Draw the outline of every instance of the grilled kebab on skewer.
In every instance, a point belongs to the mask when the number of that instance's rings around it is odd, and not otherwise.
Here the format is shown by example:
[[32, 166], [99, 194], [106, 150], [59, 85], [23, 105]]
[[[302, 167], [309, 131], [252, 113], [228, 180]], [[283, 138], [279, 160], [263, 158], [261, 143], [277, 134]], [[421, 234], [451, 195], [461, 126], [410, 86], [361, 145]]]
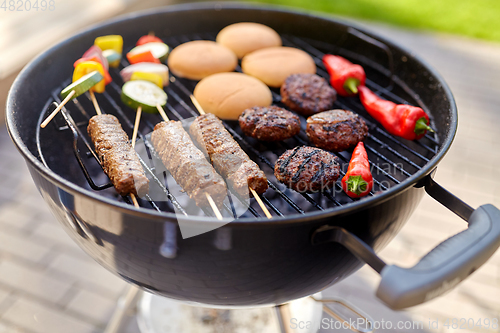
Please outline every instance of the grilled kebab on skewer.
[[276, 106], [270, 106], [268, 107], [255, 107], [247, 109], [239, 116], [239, 123], [242, 130], [245, 135], [264, 141], [281, 141], [292, 137], [300, 132], [300, 120], [298, 116], [291, 112]]
[[227, 190], [225, 182], [208, 161], [203, 153], [196, 147], [183, 127], [181, 121], [170, 121], [159, 122], [155, 127], [151, 137], [153, 145], [160, 158], [175, 180], [182, 188], [196, 203], [200, 207], [209, 206], [207, 195], [210, 195], [217, 206], [221, 206], [227, 194]]
[[277, 180], [284, 184], [288, 187], [302, 193], [308, 192], [312, 193], [332, 188], [339, 177], [340, 173], [340, 167], [338, 163], [338, 158], [331, 153], [318, 148], [306, 146], [300, 146], [287, 151], [278, 158], [275, 165], [274, 172]]
[[130, 143], [127, 135], [121, 126], [120, 122], [115, 116], [107, 114], [95, 115], [90, 119], [87, 131], [95, 147], [96, 152], [101, 162], [103, 169], [110, 179], [118, 193], [123, 196], [131, 194], [141, 197], [148, 193], [149, 189], [149, 181], [146, 176], [143, 169], [136, 152]]
[[214, 167], [227, 181], [229, 186], [242, 197], [248, 197], [249, 188], [260, 194], [264, 193], [268, 189], [267, 179], [264, 173], [254, 161], [252, 161], [233, 138], [223, 125], [222, 121], [213, 114], [207, 113], [197, 117], [190, 127], [190, 133], [197, 145], [208, 154]]
[[307, 124], [306, 133], [312, 143], [316, 146], [331, 151], [338, 152], [346, 150], [357, 145], [357, 143], [364, 140], [368, 135], [368, 128], [364, 120], [358, 114], [345, 110], [337, 109], [319, 113], [311, 116], [307, 120]]

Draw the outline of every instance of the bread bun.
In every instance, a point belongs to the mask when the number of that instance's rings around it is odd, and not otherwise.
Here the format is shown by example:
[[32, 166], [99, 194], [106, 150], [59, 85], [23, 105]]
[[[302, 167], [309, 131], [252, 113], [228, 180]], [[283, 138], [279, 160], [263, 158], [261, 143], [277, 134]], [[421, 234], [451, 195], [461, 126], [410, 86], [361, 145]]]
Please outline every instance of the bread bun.
[[270, 90], [267, 86], [257, 79], [242, 73], [221, 73], [212, 75], [201, 80], [196, 86], [193, 93], [205, 112], [212, 113], [222, 119], [233, 120], [237, 120], [239, 116], [245, 109], [256, 106], [269, 106], [272, 102], [272, 95]]
[[238, 63], [236, 55], [229, 49], [215, 42], [211, 41], [198, 40], [184, 43], [173, 49], [168, 58], [168, 66], [171, 72], [177, 76], [194, 80], [199, 80], [210, 75], [217, 73], [234, 71]]
[[240, 59], [247, 54], [260, 49], [269, 47], [282, 46], [282, 41], [278, 33], [270, 27], [258, 23], [246, 22], [242, 22], [229, 25], [221, 30], [216, 37], [216, 41], [222, 45], [232, 50]]
[[312, 57], [304, 51], [295, 48], [287, 47], [271, 47], [269, 48], [261, 49], [253, 52], [245, 56], [242, 61], [242, 71], [261, 80], [269, 86], [278, 88], [283, 84], [287, 77], [293, 74], [316, 74], [316, 66]]

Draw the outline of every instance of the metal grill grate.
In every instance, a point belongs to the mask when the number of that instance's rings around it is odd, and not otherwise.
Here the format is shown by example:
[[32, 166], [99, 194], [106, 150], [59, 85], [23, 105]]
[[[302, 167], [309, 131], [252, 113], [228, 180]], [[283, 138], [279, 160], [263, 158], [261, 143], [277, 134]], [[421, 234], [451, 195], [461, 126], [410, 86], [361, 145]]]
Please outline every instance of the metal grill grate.
[[[369, 195], [373, 196], [399, 183], [419, 170], [434, 156], [438, 148], [437, 134], [428, 134], [418, 142], [408, 142], [390, 135], [368, 115], [356, 97], [346, 98], [339, 96], [333, 107], [354, 111], [359, 114], [367, 123], [370, 134], [365, 143], [374, 177], [374, 188]], [[333, 208], [348, 204], [354, 201], [343, 193], [338, 180], [333, 190], [312, 194], [298, 193], [277, 182], [273, 174], [274, 162], [286, 150], [299, 145], [308, 145], [307, 135], [302, 131], [294, 138], [281, 142], [264, 144], [252, 138], [244, 137], [237, 123], [224, 121], [224, 125], [250, 157], [257, 162], [268, 178], [269, 190], [261, 196], [263, 202], [274, 216], [283, 216]], [[371, 42], [388, 52], [388, 69], [340, 47], [285, 35], [282, 37], [284, 45], [302, 49], [310, 54], [316, 62], [319, 75], [328, 78], [327, 72], [322, 63], [321, 59], [325, 52], [342, 55], [363, 66], [367, 72], [368, 79], [366, 83], [368, 87], [384, 98], [399, 103], [418, 105], [430, 114], [423, 102], [396, 75], [392, 75], [392, 56], [386, 46], [377, 41]], [[85, 158], [79, 154], [83, 149], [89, 157], [100, 163], [85, 132], [90, 117], [94, 114], [88, 93], [69, 103], [62, 117], [57, 117], [51, 126], [59, 131], [71, 130], [73, 134], [75, 154], [83, 169], [90, 188], [117, 199], [132, 204], [129, 197], [119, 197], [113, 189], [106, 190], [111, 186], [101, 169], [87, 169]], [[189, 98], [197, 82], [173, 77], [166, 91], [169, 99], [165, 110], [171, 120], [180, 120], [195, 117], [199, 115]], [[159, 177], [150, 162], [140, 159], [148, 177], [162, 192], [166, 200], [154, 200], [148, 196], [139, 200], [141, 207], [189, 215], [176, 196], [188, 196], [182, 193], [175, 194], [169, 189], [168, 182], [169, 173]], [[121, 87], [116, 82], [123, 83], [119, 74], [120, 69], [111, 70], [113, 81], [107, 88], [106, 92], [97, 97], [103, 111], [117, 116], [125, 130], [130, 134], [133, 128], [135, 112], [124, 108], [120, 100]], [[143, 114], [138, 138], [142, 140], [149, 158], [155, 153], [149, 140], [147, 134], [153, 131], [155, 124], [161, 120], [160, 115]], [[191, 40], [215, 40], [216, 34], [205, 33], [187, 36], [170, 37], [163, 40], [172, 48]], [[263, 217], [261, 209], [252, 198], [247, 212], [240, 217]], [[350, 158], [350, 152], [335, 153], [342, 166], [341, 177], [345, 174]], [[69, 81], [56, 88], [52, 95], [53, 101], [60, 103], [58, 93]], [[223, 208], [227, 217], [235, 214], [233, 202]], [[279, 90], [272, 89], [274, 104], [284, 107], [280, 102]], [[349, 32], [363, 39], [372, 39], [351, 28]], [[374, 78], [390, 82], [386, 88], [374, 82]], [[42, 145], [38, 144], [40, 156], [45, 165], [49, 167], [43, 155]], [[93, 179], [100, 179], [105, 185], [96, 185]], [[303, 130], [307, 119], [300, 115]], [[201, 213], [213, 217], [213, 212], [206, 210]], [[121, 68], [129, 64], [122, 59]], [[409, 102], [401, 96], [409, 96]], [[38, 134], [37, 141], [41, 141]]]

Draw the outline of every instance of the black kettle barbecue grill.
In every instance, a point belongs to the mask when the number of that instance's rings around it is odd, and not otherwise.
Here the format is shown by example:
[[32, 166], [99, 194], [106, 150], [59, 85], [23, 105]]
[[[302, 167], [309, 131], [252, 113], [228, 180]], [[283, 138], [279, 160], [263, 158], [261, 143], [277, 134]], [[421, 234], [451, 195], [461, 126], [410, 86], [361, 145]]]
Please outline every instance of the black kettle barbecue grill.
[[[12, 86], [7, 103], [7, 126], [12, 139], [26, 160], [33, 179], [41, 194], [65, 230], [86, 252], [107, 269], [147, 291], [182, 301], [232, 307], [279, 304], [314, 293], [348, 276], [367, 263], [383, 276], [376, 295], [391, 308], [399, 309], [418, 304], [442, 294], [468, 276], [491, 256], [500, 244], [500, 211], [491, 205], [485, 205], [475, 210], [439, 186], [432, 179], [433, 171], [452, 143], [457, 127], [457, 111], [450, 89], [436, 72], [408, 51], [368, 31], [337, 20], [273, 8], [231, 3], [205, 4], [175, 6], [128, 16], [104, 23], [78, 34], [45, 51], [24, 68]], [[334, 107], [356, 111], [368, 122], [370, 131], [366, 146], [375, 177], [375, 188], [370, 195], [360, 200], [351, 200], [337, 188], [330, 192], [301, 195], [276, 182], [272, 170], [277, 157], [287, 149], [308, 143], [304, 133], [285, 142], [266, 145], [244, 136], [235, 122], [225, 122], [226, 126], [250, 157], [259, 164], [269, 178], [269, 190], [261, 197], [274, 218], [266, 219], [253, 198], [246, 213], [227, 225], [195, 237], [184, 239], [179, 234], [178, 218], [191, 227], [218, 222], [210, 213], [199, 217], [183, 213], [182, 204], [186, 194], [174, 192], [167, 186], [170, 175], [157, 176], [148, 161], [144, 161], [147, 173], [163, 197], [139, 200], [141, 208], [134, 208], [129, 199], [117, 195], [98, 164], [92, 158], [92, 148], [85, 129], [94, 108], [85, 94], [70, 104], [46, 129], [40, 129], [40, 123], [53, 102], [60, 102], [58, 93], [69, 81], [74, 62], [100, 35], [121, 34], [125, 41], [124, 51], [128, 51], [139, 37], [152, 30], [172, 48], [188, 40], [203, 39], [214, 40], [218, 31], [229, 24], [245, 21], [258, 22], [272, 27], [282, 36], [284, 45], [303, 49], [315, 58], [319, 75], [328, 77], [320, 59], [324, 53], [339, 54], [363, 66], [367, 73], [367, 85], [387, 100], [420, 106], [431, 115], [436, 134], [428, 134], [418, 142], [410, 142], [391, 136], [364, 111], [357, 97], [339, 98]], [[402, 227], [421, 199], [425, 191], [469, 223], [468, 229], [444, 242], [427, 255], [414, 268], [405, 269], [385, 264], [375, 253], [386, 245]], [[197, 82], [177, 78], [165, 89], [169, 97], [166, 111], [171, 119], [189, 118], [198, 114], [188, 98]], [[117, 70], [111, 72], [114, 81], [98, 99], [104, 112], [116, 115], [130, 136], [135, 113], [124, 107], [119, 97], [122, 82]], [[149, 150], [147, 134], [161, 118], [157, 115], [144, 115], [140, 130], [145, 150]], [[337, 153], [346, 170], [351, 152]], [[273, 91], [276, 105], [280, 105], [278, 91]]]

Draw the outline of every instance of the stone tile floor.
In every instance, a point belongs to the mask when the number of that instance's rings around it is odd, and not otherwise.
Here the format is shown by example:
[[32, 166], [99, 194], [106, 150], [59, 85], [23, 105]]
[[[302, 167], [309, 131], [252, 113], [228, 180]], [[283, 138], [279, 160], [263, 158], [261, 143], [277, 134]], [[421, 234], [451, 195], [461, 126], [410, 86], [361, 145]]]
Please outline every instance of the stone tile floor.
[[[93, 333], [102, 332], [126, 283], [106, 271], [81, 251], [59, 227], [35, 188], [23, 160], [10, 141], [4, 126], [0, 128], [0, 333], [24, 332], [29, 333]], [[500, 180], [496, 178], [500, 156], [499, 144], [500, 102], [500, 45], [464, 39], [458, 37], [411, 32], [369, 23], [368, 27], [412, 50], [440, 72], [452, 88], [459, 110], [459, 129], [453, 146], [439, 167], [435, 180], [474, 207], [488, 202], [500, 206]], [[478, 320], [500, 318], [500, 251], [480, 269], [446, 296], [403, 312], [391, 311], [375, 299], [374, 292], [380, 279], [370, 268], [365, 267], [349, 278], [325, 291], [325, 295], [341, 297], [358, 306], [378, 321], [423, 321], [425, 328], [401, 330], [381, 329], [377, 331], [496, 332], [500, 329], [449, 329], [443, 326], [447, 319], [460, 318]], [[400, 233], [380, 255], [388, 262], [410, 266], [442, 240], [466, 228], [465, 223], [431, 198], [425, 197], [418, 209]], [[127, 333], [138, 332], [135, 322], [131, 319], [126, 329]], [[429, 328], [429, 320], [439, 320], [439, 328]]]

